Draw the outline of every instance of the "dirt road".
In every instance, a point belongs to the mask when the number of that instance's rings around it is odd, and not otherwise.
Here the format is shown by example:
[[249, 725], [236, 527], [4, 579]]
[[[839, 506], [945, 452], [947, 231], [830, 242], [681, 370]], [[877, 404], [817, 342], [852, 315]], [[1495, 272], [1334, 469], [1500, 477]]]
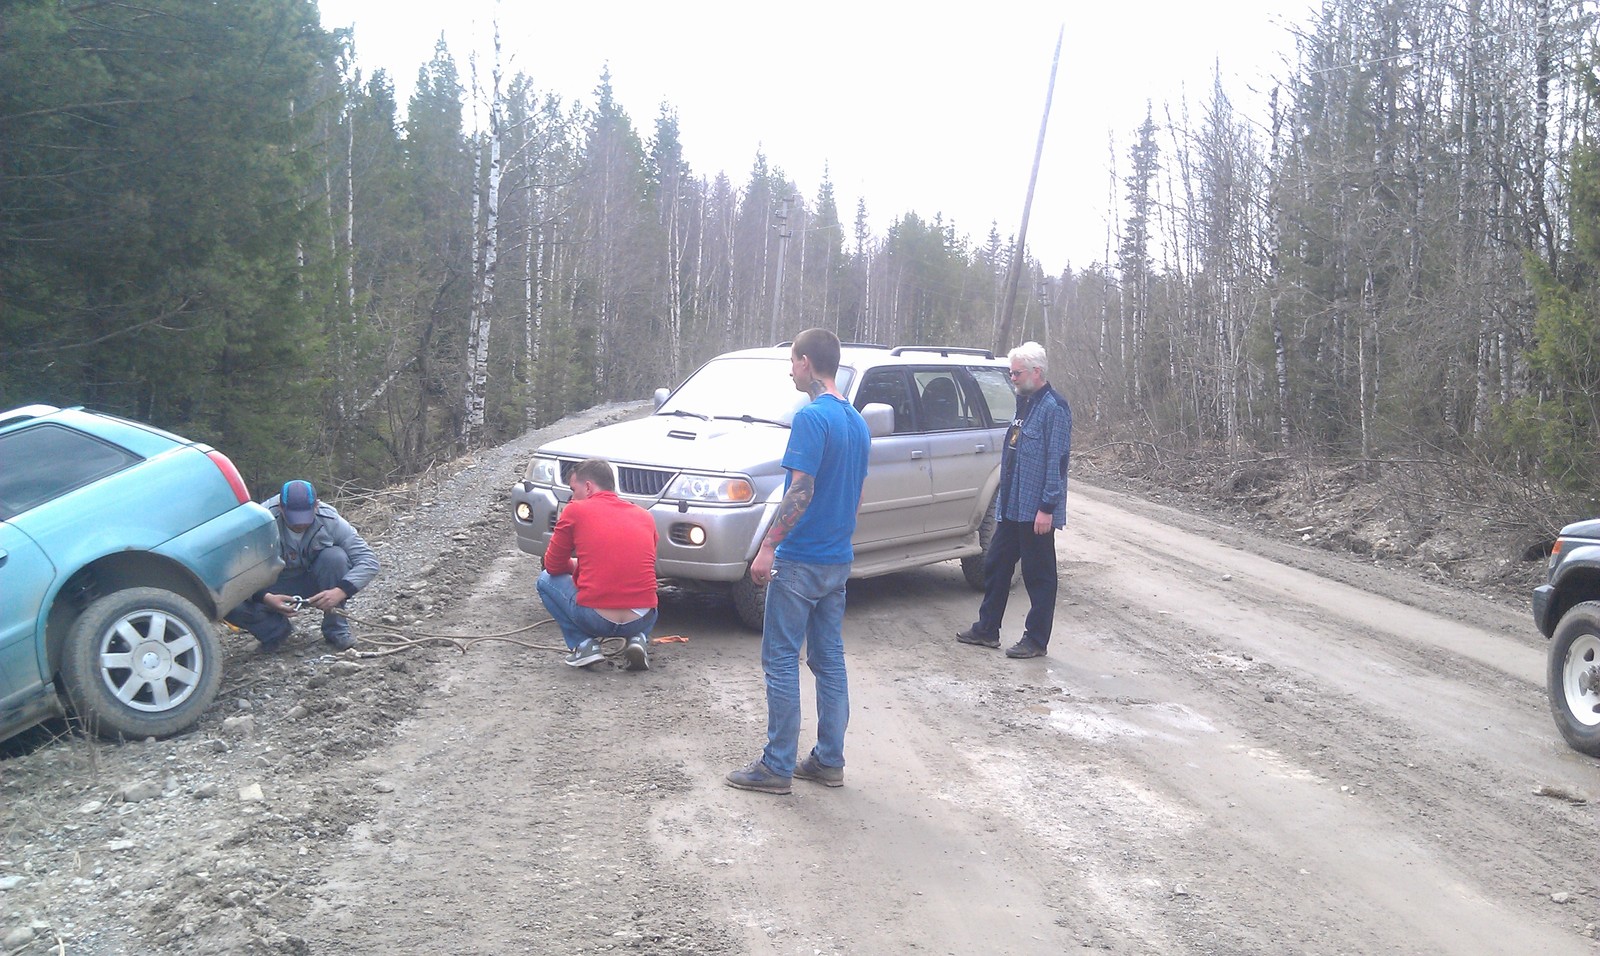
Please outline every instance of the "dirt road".
[[[954, 563], [851, 585], [846, 630], [853, 709], [844, 789], [797, 783], [788, 798], [728, 790], [720, 775], [759, 752], [765, 719], [756, 638], [741, 631], [729, 610], [703, 600], [669, 600], [657, 633], [686, 635], [688, 644], [658, 646], [649, 673], [567, 669], [556, 658], [502, 645], [447, 659], [420, 712], [351, 769], [377, 788], [372, 810], [303, 881], [323, 887], [285, 929], [315, 953], [755, 953], [759, 954], [1018, 953], [1594, 954], [1600, 909], [1600, 765], [1562, 747], [1542, 700], [1543, 647], [1525, 612], [1221, 526], [1077, 482], [1072, 493], [1056, 634], [1048, 659], [1020, 662], [951, 640], [977, 606]], [[532, 559], [513, 551], [509, 538], [450, 624], [464, 630], [501, 631], [539, 616]], [[1018, 587], [1005, 635], [1014, 640], [1027, 599]]]

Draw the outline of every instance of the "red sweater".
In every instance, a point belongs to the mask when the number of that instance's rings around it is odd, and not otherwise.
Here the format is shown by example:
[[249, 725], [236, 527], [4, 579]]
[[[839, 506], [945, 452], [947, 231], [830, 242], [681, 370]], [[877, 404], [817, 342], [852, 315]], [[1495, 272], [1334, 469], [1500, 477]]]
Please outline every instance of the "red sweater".
[[598, 491], [587, 499], [570, 501], [560, 514], [543, 559], [544, 568], [553, 575], [574, 574], [578, 605], [593, 609], [653, 608], [657, 606], [656, 552], [657, 532], [653, 518], [647, 511], [618, 497], [613, 491]]

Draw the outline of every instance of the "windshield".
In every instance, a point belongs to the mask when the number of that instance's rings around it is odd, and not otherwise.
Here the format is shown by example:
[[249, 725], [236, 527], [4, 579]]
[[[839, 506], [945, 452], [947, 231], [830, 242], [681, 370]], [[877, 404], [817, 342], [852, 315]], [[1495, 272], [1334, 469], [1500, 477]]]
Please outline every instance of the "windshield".
[[[660, 408], [656, 414], [679, 414], [703, 418], [740, 418], [744, 416], [786, 424], [791, 422], [796, 411], [810, 400], [796, 389], [790, 376], [789, 360], [781, 357], [741, 357], [716, 359], [699, 368]], [[839, 392], [846, 393], [853, 372], [845, 367], [840, 367], [836, 381]]]

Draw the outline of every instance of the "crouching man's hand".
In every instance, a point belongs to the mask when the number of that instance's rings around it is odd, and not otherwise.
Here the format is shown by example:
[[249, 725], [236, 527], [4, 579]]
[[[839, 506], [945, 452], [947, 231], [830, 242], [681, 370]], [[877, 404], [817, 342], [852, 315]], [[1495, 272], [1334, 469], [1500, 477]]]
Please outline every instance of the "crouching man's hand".
[[347, 600], [348, 595], [342, 588], [334, 587], [314, 594], [306, 599], [307, 604], [320, 610], [327, 611], [334, 609], [342, 605]]

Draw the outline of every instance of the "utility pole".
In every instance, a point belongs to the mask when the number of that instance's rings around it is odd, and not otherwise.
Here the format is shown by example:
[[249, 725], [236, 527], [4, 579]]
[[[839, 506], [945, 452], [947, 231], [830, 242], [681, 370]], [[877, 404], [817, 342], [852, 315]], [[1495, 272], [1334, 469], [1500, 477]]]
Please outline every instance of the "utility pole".
[[769, 341], [775, 344], [779, 341], [779, 323], [783, 286], [784, 263], [786, 255], [787, 242], [792, 235], [788, 222], [791, 204], [797, 197], [790, 196], [783, 199], [781, 208], [774, 211], [774, 227], [778, 232], [779, 241]]
[[1064, 23], [1058, 33], [1042, 120], [1024, 207], [1005, 286], [1002, 295], [1002, 321], [995, 345], [997, 352], [1004, 352], [1010, 339], [1014, 313], [1014, 306], [1024, 261], [1024, 251], [1030, 212], [1043, 149], [1064, 32]]

